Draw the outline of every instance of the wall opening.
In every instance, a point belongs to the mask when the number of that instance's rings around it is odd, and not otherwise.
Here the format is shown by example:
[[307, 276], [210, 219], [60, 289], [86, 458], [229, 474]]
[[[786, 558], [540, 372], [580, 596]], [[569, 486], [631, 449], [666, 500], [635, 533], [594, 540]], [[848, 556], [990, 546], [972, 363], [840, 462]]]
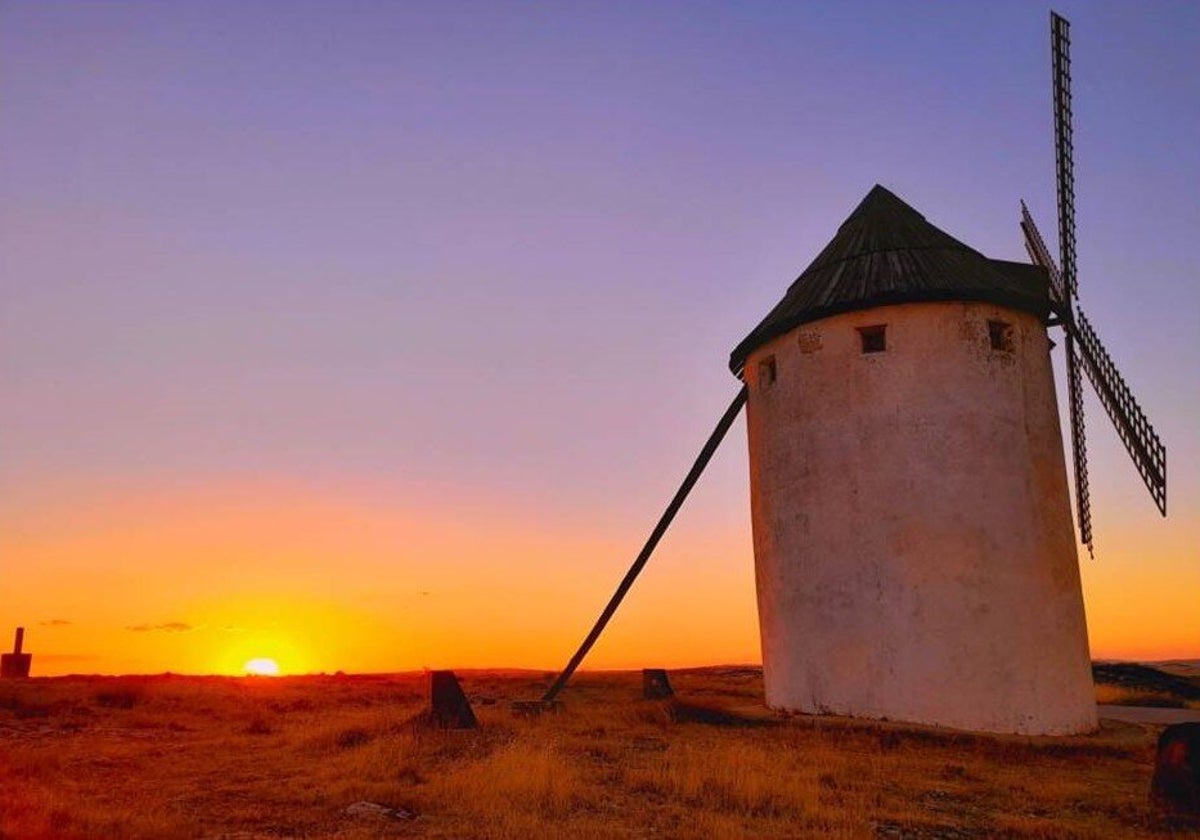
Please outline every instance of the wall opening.
[[875, 325], [873, 326], [858, 328], [861, 341], [861, 352], [864, 354], [886, 352], [886, 325]]
[[1007, 352], [1012, 352], [1014, 348], [1013, 326], [1009, 323], [989, 319], [988, 324], [989, 341], [992, 350]]
[[769, 356], [759, 362], [758, 369], [758, 385], [761, 390], [771, 389], [776, 381], [777, 375], [775, 356]]

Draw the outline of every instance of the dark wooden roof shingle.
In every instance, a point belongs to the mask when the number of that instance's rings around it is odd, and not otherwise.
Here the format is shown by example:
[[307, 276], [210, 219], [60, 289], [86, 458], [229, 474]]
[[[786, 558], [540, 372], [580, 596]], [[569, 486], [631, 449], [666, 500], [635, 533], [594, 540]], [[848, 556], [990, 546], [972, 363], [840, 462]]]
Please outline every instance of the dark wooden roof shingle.
[[739, 376], [749, 352], [800, 324], [841, 313], [897, 303], [946, 300], [977, 300], [994, 302], [1046, 316], [1050, 313], [1048, 277], [1043, 268], [1028, 264], [989, 259], [926, 221], [919, 213], [884, 187], [876, 184], [843, 224], [833, 239], [790, 287], [782, 300], [732, 352], [729, 367]]

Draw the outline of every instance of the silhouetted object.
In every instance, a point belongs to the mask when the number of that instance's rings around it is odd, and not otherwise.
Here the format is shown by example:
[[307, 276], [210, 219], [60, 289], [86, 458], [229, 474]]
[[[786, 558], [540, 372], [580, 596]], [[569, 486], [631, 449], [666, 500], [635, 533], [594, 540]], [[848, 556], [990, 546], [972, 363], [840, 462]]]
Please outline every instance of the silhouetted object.
[[430, 671], [430, 723], [441, 728], [464, 729], [477, 727], [477, 721], [470, 704], [452, 670]]
[[670, 698], [674, 694], [666, 669], [643, 669], [643, 699], [656, 700]]
[[1151, 799], [1170, 814], [1200, 819], [1200, 722], [1169, 725], [1161, 734], [1158, 742], [1155, 768], [1151, 788]]
[[562, 672], [542, 698], [543, 702], [549, 703], [555, 699], [589, 651], [620, 604], [705, 468], [747, 400], [747, 388], [743, 385], [709, 437], [677, 492], [668, 505], [640, 552], [587, 636]]
[[17, 627], [15, 634], [13, 652], [0, 655], [0, 678], [26, 678], [30, 674], [32, 655], [22, 652], [24, 637], [24, 627]]

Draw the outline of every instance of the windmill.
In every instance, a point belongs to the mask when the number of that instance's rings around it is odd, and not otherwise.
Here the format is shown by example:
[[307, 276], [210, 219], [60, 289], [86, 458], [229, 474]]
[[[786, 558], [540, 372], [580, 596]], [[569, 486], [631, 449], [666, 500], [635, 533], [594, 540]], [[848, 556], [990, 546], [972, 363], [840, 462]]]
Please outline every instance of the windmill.
[[1090, 504], [1081, 369], [1085, 372], [1162, 515], [1166, 515], [1166, 455], [1164, 446], [1077, 302], [1078, 286], [1076, 267], [1075, 201], [1069, 21], [1051, 11], [1051, 24], [1058, 218], [1060, 266], [1055, 263], [1024, 201], [1021, 202], [1021, 226], [1030, 258], [1049, 273], [1051, 294], [1057, 313], [1057, 323], [1064, 329], [1069, 406], [1076, 498], [1076, 511], [1081, 542], [1094, 554]]
[[590, 633], [541, 702], [553, 701], [604, 629], [742, 408], [747, 410], [752, 521], [766, 704], [782, 710], [900, 720], [995, 732], [1062, 734], [1090, 731], [1097, 721], [1071, 502], [1047, 327], [1061, 326], [1065, 333], [1076, 496], [1081, 541], [1092, 549], [1082, 404], [1082, 372], [1086, 372], [1161, 511], [1165, 512], [1165, 450], [1077, 303], [1068, 26], [1064, 18], [1052, 15], [1061, 272], [1056, 265], [1023, 202], [1021, 224], [1033, 264], [991, 259], [943, 231], [889, 190], [876, 184], [766, 317], [732, 350], [729, 367], [743, 384]]

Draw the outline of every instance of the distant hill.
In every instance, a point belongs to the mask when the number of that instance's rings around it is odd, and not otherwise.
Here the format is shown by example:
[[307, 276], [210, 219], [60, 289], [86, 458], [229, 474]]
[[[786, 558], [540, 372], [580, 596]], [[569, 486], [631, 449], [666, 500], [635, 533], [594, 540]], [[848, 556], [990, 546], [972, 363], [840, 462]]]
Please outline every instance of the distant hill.
[[1140, 663], [1179, 676], [1193, 678], [1200, 678], [1200, 659], [1181, 659]]
[[1093, 677], [1097, 686], [1109, 690], [1100, 692], [1104, 702], [1126, 705], [1139, 705], [1184, 707], [1200, 701], [1200, 661], [1190, 660], [1161, 663], [1093, 662]]

